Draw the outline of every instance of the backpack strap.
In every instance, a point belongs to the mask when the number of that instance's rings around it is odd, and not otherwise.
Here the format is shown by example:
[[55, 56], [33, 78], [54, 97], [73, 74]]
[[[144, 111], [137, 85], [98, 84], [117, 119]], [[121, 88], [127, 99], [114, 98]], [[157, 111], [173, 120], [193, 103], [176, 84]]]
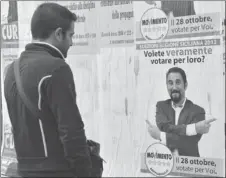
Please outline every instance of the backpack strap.
[[19, 95], [25, 105], [30, 111], [36, 119], [40, 119], [43, 118], [42, 112], [35, 107], [35, 106], [27, 96], [24, 91], [23, 85], [22, 84], [22, 80], [20, 74], [20, 61], [21, 59], [20, 58], [15, 60], [13, 65], [15, 78], [17, 88], [18, 92]]

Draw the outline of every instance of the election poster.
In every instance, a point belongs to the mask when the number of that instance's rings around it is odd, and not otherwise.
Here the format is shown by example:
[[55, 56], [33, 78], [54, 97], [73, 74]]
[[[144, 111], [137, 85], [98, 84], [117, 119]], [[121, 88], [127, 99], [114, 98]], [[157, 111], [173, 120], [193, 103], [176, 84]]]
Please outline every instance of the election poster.
[[1, 155], [1, 174], [6, 175], [12, 174], [16, 169], [15, 165], [16, 161], [16, 154], [15, 150], [13, 137], [12, 128], [9, 117], [6, 102], [4, 96], [4, 78], [8, 68], [9, 64], [10, 64], [17, 58], [18, 58], [18, 23], [15, 22], [11, 23], [1, 24], [2, 38], [1, 37], [2, 42], [1, 51], [1, 87], [2, 109], [2, 129], [1, 127], [2, 134]]
[[17, 48], [19, 47], [18, 38], [18, 22], [15, 22], [11, 23], [1, 24], [2, 39], [1, 37], [2, 40], [1, 47], [2, 48]]
[[98, 14], [99, 12], [99, 16], [100, 40], [100, 47], [129, 46], [133, 45], [134, 43], [134, 22], [133, 5], [133, 1], [125, 0], [111, 1], [107, 1], [103, 0], [98, 2], [99, 4], [100, 2]]
[[67, 5], [64, 5], [66, 7], [71, 11], [75, 13], [77, 17], [77, 19], [75, 23], [75, 33], [73, 37], [73, 46], [70, 48], [69, 53], [74, 54], [96, 54], [99, 50], [99, 35], [98, 10], [99, 2], [97, 1], [59, 1], [58, 3], [63, 5], [62, 3], [67, 3]]
[[[188, 84], [186, 91], [186, 98], [190, 100], [205, 109], [206, 119], [209, 117], [214, 117], [218, 119], [211, 125], [209, 133], [203, 135], [198, 143], [199, 147], [200, 157], [205, 158], [209, 158], [210, 160], [218, 162], [217, 167], [217, 174], [212, 174], [208, 172], [194, 172], [196, 168], [195, 166], [190, 170], [182, 169], [178, 171], [174, 163], [175, 172], [187, 173], [190, 175], [196, 175], [216, 176], [220, 176], [224, 175], [224, 156], [225, 152], [224, 147], [224, 106], [225, 108], [224, 99], [224, 82], [225, 82], [223, 74], [224, 68], [222, 61], [221, 55], [223, 52], [221, 45], [221, 39], [216, 36], [216, 38], [207, 38], [202, 41], [198, 40], [189, 40], [190, 45], [185, 47], [183, 45], [187, 42], [181, 41], [158, 43], [159, 47], [146, 49], [137, 49], [140, 57], [140, 62], [149, 67], [150, 71], [148, 75], [152, 76], [152, 80], [161, 80], [162, 82], [156, 82], [154, 91], [152, 99], [155, 102], [167, 100], [169, 97], [167, 93], [166, 80], [166, 71], [175, 66], [182, 68], [186, 72]], [[150, 120], [154, 126], [155, 124], [155, 117], [156, 109], [154, 103], [151, 109], [152, 114]], [[166, 47], [167, 44], [178, 43], [177, 47], [170, 48]], [[149, 57], [148, 53], [157, 55], [153, 57]], [[179, 167], [187, 166], [179, 163]], [[198, 42], [200, 46], [195, 46]], [[162, 71], [161, 75], [158, 71]], [[188, 167], [193, 166], [188, 164]], [[162, 58], [164, 60], [160, 62]]]
[[19, 41], [19, 27], [18, 23], [17, 4], [15, 1], [6, 1], [1, 3], [1, 40], [1, 110], [2, 114], [1, 123], [2, 121], [1, 128], [1, 176], [6, 176], [15, 175], [16, 169], [16, 155], [13, 137], [12, 128], [10, 121], [6, 103], [4, 95], [4, 79], [8, 68], [11, 63], [18, 57]]
[[[145, 148], [141, 154], [141, 172], [145, 172], [155, 176], [194, 176], [223, 177], [225, 174], [225, 139], [224, 127], [225, 119], [225, 77], [223, 74], [225, 66], [222, 65], [223, 43], [221, 32], [222, 32], [222, 22], [224, 18], [224, 12], [217, 10], [222, 9], [223, 2], [205, 2], [210, 11], [199, 13], [200, 3], [193, 1], [176, 1], [165, 3], [144, 5], [145, 2], [136, 2], [138, 8], [138, 3], [143, 4], [144, 10], [134, 8], [136, 20], [136, 45], [137, 55], [141, 66], [148, 67], [147, 74], [154, 85], [148, 85], [152, 93], [151, 97], [152, 101], [147, 119], [147, 132], [149, 136], [149, 145]], [[208, 124], [209, 130], [205, 133], [199, 132], [197, 124], [202, 120]], [[190, 8], [189, 12], [178, 10], [174, 8], [180, 5], [181, 8]], [[182, 133], [180, 129], [184, 126], [187, 132]], [[177, 109], [176, 103], [181, 103], [181, 109]], [[193, 126], [193, 133], [189, 132]]]
[[[214, 35], [216, 34], [220, 35], [220, 29], [222, 29], [221, 20], [224, 15], [222, 11], [223, 2], [208, 2], [188, 1], [182, 1], [166, 2], [162, 1], [155, 4], [156, 5], [150, 4], [146, 1], [141, 1], [139, 2], [134, 2], [134, 9], [136, 28], [136, 42], [145, 42], [144, 31], [146, 31], [150, 35], [154, 35], [156, 36], [159, 32], [159, 35], [165, 34], [164, 39], [183, 38], [197, 37]], [[194, 12], [189, 15], [183, 14], [189, 6], [193, 7]], [[202, 5], [205, 5], [206, 12], [199, 13]], [[149, 18], [151, 19], [145, 18], [148, 16], [152, 16], [151, 12], [156, 18], [155, 19]], [[178, 13], [177, 16], [173, 16], [173, 12]], [[156, 40], [158, 38], [152, 38], [152, 40]], [[217, 10], [215, 8], [211, 8], [215, 5]], [[182, 9], [176, 9], [177, 6]], [[151, 24], [156, 24], [152, 27]], [[183, 12], [177, 12], [178, 10]], [[159, 13], [155, 15], [154, 13]], [[180, 10], [183, 9], [184, 11]]]
[[[43, 3], [54, 2], [59, 4], [67, 8], [74, 13], [78, 17], [74, 25], [74, 31], [75, 33], [72, 40], [73, 42], [72, 46], [69, 50], [69, 54], [96, 54], [99, 49], [98, 21], [98, 2], [92, 1], [19, 1], [18, 4], [19, 19], [20, 27], [20, 48], [24, 48], [28, 42], [29, 44], [32, 40], [31, 31], [30, 25], [33, 12], [39, 5]], [[30, 7], [28, 11], [27, 10], [28, 5]], [[23, 13], [26, 9], [27, 13]]]

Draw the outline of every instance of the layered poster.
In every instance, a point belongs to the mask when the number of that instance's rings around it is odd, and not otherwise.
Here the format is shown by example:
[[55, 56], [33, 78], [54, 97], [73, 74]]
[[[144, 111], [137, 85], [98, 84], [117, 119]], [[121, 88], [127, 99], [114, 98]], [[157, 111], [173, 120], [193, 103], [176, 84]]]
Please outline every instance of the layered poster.
[[[4, 96], [4, 85], [3, 85], [6, 72], [10, 63], [17, 58], [18, 58], [18, 35], [17, 38], [17, 39], [12, 40], [11, 38], [10, 40], [8, 35], [6, 39], [2, 38], [1, 59], [1, 84], [2, 112], [2, 125], [1, 129], [2, 133], [1, 157], [1, 174], [7, 174], [7, 171], [12, 171], [9, 169], [14, 167], [13, 166], [14, 162], [16, 162], [16, 156], [13, 137], [12, 130], [12, 128], [9, 117], [7, 107]], [[17, 28], [19, 24], [15, 23], [11, 23], [13, 24], [1, 24], [2, 32], [5, 31], [5, 27], [9, 28], [13, 26]], [[19, 32], [16, 32], [17, 36]], [[9, 43], [11, 43], [10, 47]]]
[[[32, 40], [30, 25], [32, 15], [37, 7], [41, 4], [50, 2], [57, 3], [67, 8], [71, 11], [76, 14], [77, 18], [74, 26], [76, 28], [74, 29], [75, 33], [73, 37], [73, 46], [69, 49], [68, 53], [73, 55], [80, 54], [94, 54], [98, 53], [99, 49], [99, 45], [98, 20], [98, 2], [92, 1], [28, 1], [18, 1], [18, 8], [20, 28], [20, 47], [22, 48], [28, 43]], [[27, 6], [31, 7], [27, 11]], [[23, 13], [26, 9], [27, 13]]]
[[70, 48], [69, 53], [72, 54], [93, 54], [97, 53], [99, 49], [99, 44], [98, 46], [99, 41], [98, 26], [98, 6], [99, 2], [93, 1], [59, 1], [58, 3], [65, 6], [66, 7], [77, 15], [77, 19], [75, 23], [75, 34], [73, 38], [73, 46]]
[[100, 47], [105, 47], [126, 46], [130, 46], [134, 44], [134, 19], [133, 6], [133, 2], [128, 0], [124, 0], [108, 1], [103, 0], [98, 2], [99, 4], [99, 11], [98, 9], [99, 17], [99, 25], [100, 31], [99, 29], [100, 37]]
[[2, 19], [1, 24], [1, 94], [2, 104], [1, 102], [2, 108], [2, 119], [1, 132], [2, 136], [1, 141], [1, 175], [12, 175], [16, 170], [16, 154], [14, 144], [13, 136], [12, 132], [12, 128], [9, 117], [7, 107], [4, 96], [4, 85], [3, 85], [6, 72], [10, 63], [17, 58], [18, 58], [19, 38], [19, 33], [17, 17], [17, 12], [16, 8], [17, 4], [14, 2], [8, 2], [8, 1], [3, 3], [7, 10], [9, 9], [9, 11], [2, 9], [0, 10], [3, 10], [1, 15]]
[[[146, 68], [147, 81], [151, 81], [152, 85], [146, 84], [149, 88], [151, 93], [151, 103], [148, 116], [146, 120], [147, 125], [146, 130], [149, 137], [147, 141], [149, 144], [142, 150], [141, 157], [141, 172], [155, 176], [194, 176], [223, 177], [225, 174], [225, 133], [224, 129], [225, 117], [225, 77], [224, 73], [225, 67], [222, 62], [223, 47], [222, 32], [222, 23], [224, 19], [224, 2], [208, 2], [188, 1], [156, 2], [144, 1], [142, 2], [135, 2], [136, 32], [136, 45], [137, 55], [142, 66]], [[204, 129], [200, 130], [200, 124]]]

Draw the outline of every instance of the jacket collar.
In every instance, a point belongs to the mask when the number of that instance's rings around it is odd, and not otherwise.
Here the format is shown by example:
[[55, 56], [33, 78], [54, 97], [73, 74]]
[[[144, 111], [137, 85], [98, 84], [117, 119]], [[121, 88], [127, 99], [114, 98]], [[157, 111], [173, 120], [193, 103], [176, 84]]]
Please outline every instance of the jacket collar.
[[58, 57], [65, 60], [65, 58], [61, 51], [59, 49], [52, 45], [48, 43], [44, 42], [35, 42], [31, 43], [27, 45], [26, 45], [25, 49], [28, 50], [42, 51], [42, 50], [46, 51], [52, 55], [52, 56], [57, 57]]
[[178, 108], [179, 108], [183, 109], [186, 102], [187, 98], [185, 98], [182, 104], [178, 106], [175, 105], [171, 99], [171, 104], [173, 109]]
[[[186, 100], [185, 100], [181, 109], [181, 112], [178, 120], [178, 124], [180, 124], [184, 122], [186, 120], [189, 115], [189, 109], [188, 109], [191, 105], [192, 104], [193, 104], [190, 100], [186, 98]], [[167, 99], [168, 110], [169, 114], [168, 112], [168, 117], [173, 121], [171, 122], [175, 124], [175, 109], [173, 108], [172, 101], [170, 98], [168, 101]]]

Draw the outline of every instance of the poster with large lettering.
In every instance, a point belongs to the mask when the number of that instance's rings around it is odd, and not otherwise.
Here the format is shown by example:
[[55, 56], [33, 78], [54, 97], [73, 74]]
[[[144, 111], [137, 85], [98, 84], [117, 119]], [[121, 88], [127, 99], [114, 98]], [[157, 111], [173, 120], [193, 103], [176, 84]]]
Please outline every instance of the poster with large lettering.
[[18, 38], [18, 22], [12, 22], [14, 23], [10, 23], [2, 24], [1, 27], [2, 36], [1, 37], [2, 42], [1, 44], [1, 48], [17, 48], [19, 47]]
[[[224, 15], [223, 12], [224, 5], [222, 3], [224, 2], [209, 2], [187, 1], [176, 1], [172, 2], [162, 1], [158, 1], [154, 4], [150, 4], [149, 1], [141, 1], [139, 2], [134, 2], [134, 9], [136, 28], [136, 42], [138, 43], [140, 42], [145, 43], [145, 38], [144, 34], [145, 29], [149, 35], [160, 35], [165, 34], [163, 39], [170, 39], [179, 38], [208, 36], [216, 34], [220, 35], [220, 30], [222, 27], [220, 20]], [[155, 13], [159, 13], [154, 15], [157, 18], [146, 18], [147, 16], [151, 16], [151, 13]], [[205, 6], [205, 10], [204, 11], [202, 7]], [[216, 6], [216, 9], [211, 7]], [[157, 10], [160, 8], [161, 12]], [[152, 41], [156, 39], [153, 37]], [[191, 9], [188, 11], [185, 9]], [[152, 10], [149, 9], [152, 8]]]
[[[162, 2], [153, 4], [146, 1], [136, 3], [135, 7], [136, 27], [136, 48], [140, 66], [144, 66], [149, 69], [146, 74], [153, 85], [147, 83], [146, 86], [150, 88], [152, 101], [150, 105], [148, 117], [146, 119], [146, 130], [149, 137], [147, 141], [149, 145], [141, 151], [141, 172], [156, 176], [168, 176], [166, 175], [221, 177], [225, 176], [225, 135], [224, 131], [225, 115], [225, 86], [224, 65], [222, 65], [223, 44], [221, 32], [222, 32], [222, 22], [224, 18], [223, 2], [209, 2], [185, 1]], [[206, 11], [200, 11], [201, 5], [205, 5]]]
[[[3, 34], [6, 28], [6, 38], [2, 35], [2, 40], [1, 61], [1, 83], [2, 111], [2, 122], [3, 120], [2, 127], [2, 135], [1, 156], [1, 174], [6, 175], [12, 174], [16, 169], [15, 165], [16, 161], [16, 154], [14, 144], [13, 136], [12, 132], [12, 128], [9, 117], [6, 102], [4, 96], [4, 86], [3, 84], [5, 75], [7, 71], [9, 64], [18, 57], [18, 27], [17, 23], [14, 23], [10, 24], [3, 24], [1, 25], [2, 31]], [[13, 30], [9, 31], [10, 28], [15, 30], [13, 33]]]
[[4, 78], [7, 71], [9, 65], [12, 61], [18, 57], [19, 39], [18, 19], [17, 12], [17, 4], [15, 1], [13, 2], [6, 1], [1, 4], [1, 18], [2, 16], [1, 23], [1, 96], [2, 114], [1, 137], [2, 135], [1, 142], [1, 176], [7, 175], [9, 176], [14, 174], [16, 170], [16, 155], [12, 131], [12, 128], [9, 117], [6, 102], [4, 96]]
[[[37, 7], [41, 4], [50, 2], [57, 3], [67, 8], [71, 11], [76, 14], [77, 18], [75, 25], [75, 33], [73, 37], [73, 43], [72, 47], [68, 51], [69, 54], [95, 54], [99, 51], [99, 47], [98, 18], [97, 14], [98, 10], [98, 2], [92, 1], [19, 1], [18, 4], [19, 19], [20, 27], [20, 47], [23, 48], [27, 43], [31, 42], [32, 39], [30, 25], [32, 15]], [[30, 7], [28, 11], [27, 10], [28, 5]], [[27, 13], [23, 13], [26, 9]]]

